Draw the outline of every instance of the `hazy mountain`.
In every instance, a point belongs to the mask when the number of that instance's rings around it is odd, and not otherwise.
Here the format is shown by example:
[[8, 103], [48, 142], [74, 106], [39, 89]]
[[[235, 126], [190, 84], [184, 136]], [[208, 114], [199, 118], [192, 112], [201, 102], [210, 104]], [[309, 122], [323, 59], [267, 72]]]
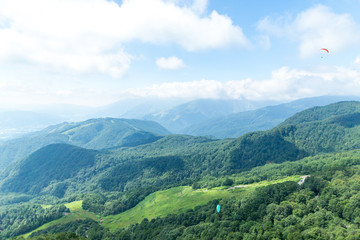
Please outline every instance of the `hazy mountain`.
[[48, 105], [34, 106], [31, 107], [32, 111], [34, 111], [42, 113], [49, 114], [61, 117], [65, 121], [83, 121], [89, 119], [90, 119], [93, 114], [97, 109], [96, 107], [92, 107], [84, 106], [69, 104], [52, 104]]
[[92, 149], [96, 149], [109, 148], [117, 146], [131, 146], [158, 140], [160, 135], [170, 134], [167, 130], [157, 123], [149, 121], [126, 119], [102, 118], [104, 119], [91, 119], [83, 122], [69, 123], [64, 123], [49, 127], [41, 131], [29, 134], [20, 138], [7, 141], [0, 144], [0, 169], [6, 166], [15, 159], [20, 159], [41, 148], [47, 145], [55, 143], [65, 143]]
[[189, 102], [174, 107], [169, 109], [143, 116], [143, 119], [156, 121], [172, 132], [175, 133], [184, 133], [184, 130], [191, 125], [203, 122], [209, 119], [234, 113], [256, 108], [262, 106], [266, 104], [265, 102], [254, 102], [246, 100], [232, 100], [201, 99]]
[[360, 97], [342, 96], [320, 96], [322, 97], [307, 98], [301, 99], [287, 103], [273, 106], [269, 106], [255, 110], [241, 112], [228, 115], [223, 117], [210, 119], [200, 123], [192, 125], [185, 129], [184, 133], [192, 135], [203, 136], [212, 136], [218, 138], [231, 138], [238, 137], [248, 132], [271, 129], [292, 115], [305, 109], [316, 106], [322, 106], [340, 101], [348, 100], [360, 100]]
[[46, 127], [50, 125], [56, 124], [64, 121], [64, 119], [55, 115], [36, 112], [26, 111], [6, 111], [4, 112], [0, 112], [0, 140], [6, 140], [11, 138], [18, 137], [25, 134], [33, 131], [37, 131]]
[[145, 115], [160, 111], [164, 109], [170, 108], [182, 103], [183, 103], [183, 100], [179, 100], [175, 99], [165, 101], [161, 99], [156, 99], [136, 98], [134, 99], [127, 99], [121, 100], [105, 106], [99, 107], [91, 114], [91, 117], [104, 117], [127, 118], [132, 118], [141, 119]]

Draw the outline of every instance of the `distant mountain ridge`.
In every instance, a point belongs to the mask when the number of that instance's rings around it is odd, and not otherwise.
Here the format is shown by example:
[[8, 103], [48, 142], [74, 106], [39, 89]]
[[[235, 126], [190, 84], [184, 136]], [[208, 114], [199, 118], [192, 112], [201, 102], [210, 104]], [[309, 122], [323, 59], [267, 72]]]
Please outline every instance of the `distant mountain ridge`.
[[[266, 130], [272, 128], [285, 119], [295, 113], [293, 110], [300, 111], [313, 106], [320, 106], [343, 100], [360, 100], [360, 98], [350, 97], [324, 96], [297, 100], [299, 106], [292, 106], [297, 102], [286, 103], [284, 108], [275, 109], [277, 102], [225, 99], [199, 99], [183, 103], [186, 100], [174, 99], [170, 100], [154, 99], [126, 99], [105, 106], [97, 107], [90, 107], [62, 104], [38, 106], [33, 106], [31, 111], [6, 111], [0, 112], [0, 141], [20, 136], [26, 133], [42, 129], [50, 125], [57, 124], [66, 121], [73, 122], [84, 121], [88, 119], [111, 117], [116, 118], [132, 118], [156, 121], [173, 133], [207, 136], [213, 136], [217, 138], [238, 137], [247, 132], [259, 130]], [[270, 107], [262, 113], [259, 108]], [[256, 112], [243, 112], [250, 110], [260, 110]], [[288, 111], [290, 112], [284, 115]]]
[[239, 137], [244, 134], [250, 132], [262, 130], [267, 130], [271, 129], [296, 113], [315, 106], [322, 106], [341, 101], [360, 100], [360, 97], [350, 96], [322, 96], [320, 97], [306, 98], [297, 100], [287, 103], [271, 106], [264, 107], [259, 109], [241, 112], [217, 118], [210, 119], [200, 123], [192, 125], [184, 129], [183, 133], [198, 136], [211, 136], [217, 138], [234, 138]]
[[41, 148], [47, 145], [57, 143], [64, 143], [91, 149], [98, 149], [109, 148], [117, 146], [133, 146], [150, 142], [157, 140], [163, 135], [170, 134], [170, 132], [157, 123], [149, 121], [130, 119], [102, 118], [98, 119], [91, 119], [86, 121], [73, 123], [64, 123], [52, 126], [40, 131], [32, 133], [20, 138], [11, 140], [0, 144], [0, 169], [5, 167], [14, 160], [20, 159]]
[[200, 123], [212, 118], [223, 116], [233, 113], [240, 112], [264, 106], [271, 103], [260, 102], [244, 100], [233, 100], [211, 99], [200, 99], [189, 102], [173, 107], [169, 109], [154, 113], [143, 116], [143, 119], [155, 121], [159, 123], [170, 131], [174, 133], [182, 134], [186, 133], [185, 129], [192, 125]]

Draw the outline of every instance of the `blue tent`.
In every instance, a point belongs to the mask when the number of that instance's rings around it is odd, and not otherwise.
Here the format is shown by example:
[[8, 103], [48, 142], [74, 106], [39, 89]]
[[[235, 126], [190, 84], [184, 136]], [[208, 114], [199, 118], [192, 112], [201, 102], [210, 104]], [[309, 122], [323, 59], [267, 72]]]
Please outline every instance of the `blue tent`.
[[222, 206], [219, 205], [218, 204], [216, 209], [218, 213], [220, 211], [220, 207]]

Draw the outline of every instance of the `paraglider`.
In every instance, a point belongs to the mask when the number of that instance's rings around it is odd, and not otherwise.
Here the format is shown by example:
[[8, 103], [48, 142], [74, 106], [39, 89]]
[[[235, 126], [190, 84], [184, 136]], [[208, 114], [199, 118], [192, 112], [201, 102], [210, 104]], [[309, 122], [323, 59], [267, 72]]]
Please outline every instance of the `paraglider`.
[[325, 48], [321, 48], [320, 51], [327, 51], [325, 52], [329, 53], [329, 50]]
[[217, 206], [216, 211], [219, 212], [220, 211], [220, 207], [222, 206], [218, 205]]
[[329, 50], [325, 48], [323, 48], [319, 49], [319, 50], [321, 54], [321, 58], [322, 58], [326, 55], [329, 54]]

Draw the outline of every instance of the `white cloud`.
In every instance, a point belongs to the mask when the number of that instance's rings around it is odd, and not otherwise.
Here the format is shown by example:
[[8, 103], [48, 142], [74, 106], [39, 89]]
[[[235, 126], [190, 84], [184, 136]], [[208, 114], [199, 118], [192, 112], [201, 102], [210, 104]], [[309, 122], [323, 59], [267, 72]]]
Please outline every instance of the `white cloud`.
[[246, 46], [248, 42], [240, 27], [234, 25], [229, 17], [221, 15], [214, 11], [209, 15], [205, 16], [198, 15], [206, 10], [207, 0], [195, 0], [190, 7], [177, 5], [173, 2], [164, 0], [124, 0], [122, 5], [117, 5], [114, 1], [95, 0], [0, 0], [0, 61], [6, 62], [10, 61], [33, 64], [46, 67], [58, 71], [68, 70], [81, 73], [94, 72], [103, 73], [116, 77], [120, 77], [127, 72], [133, 57], [124, 49], [124, 44], [135, 40], [152, 44], [176, 44], [189, 51], [194, 51], [231, 45]]
[[207, 8], [209, 0], [164, 0], [167, 1], [169, 3], [174, 3], [179, 6], [182, 7], [187, 8], [200, 15], [204, 13]]
[[360, 68], [360, 57], [359, 56], [357, 57], [356, 58], [354, 62], [356, 66]]
[[204, 13], [204, 12], [206, 9], [208, 4], [208, 0], [194, 0], [193, 5], [191, 7], [193, 10], [194, 11], [200, 14]]
[[159, 68], [164, 69], [171, 70], [175, 70], [180, 69], [185, 67], [185, 65], [182, 60], [174, 56], [171, 56], [173, 57], [165, 58], [164, 57], [156, 59], [156, 63]]
[[[187, 100], [203, 98], [230, 99], [271, 100], [288, 101], [300, 98], [324, 95], [360, 95], [360, 71], [355, 69], [336, 66], [323, 66], [315, 70], [304, 70], [285, 67], [274, 70], [267, 79], [258, 80], [249, 78], [245, 79], [222, 82], [217, 80], [209, 80], [205, 79], [197, 81], [179, 82], [172, 82], [157, 84], [144, 88], [122, 89], [121, 85], [117, 85], [115, 79], [110, 87], [103, 83], [93, 84], [89, 85], [87, 80], [62, 79], [61, 77], [51, 80], [47, 79], [43, 79], [37, 84], [33, 84], [35, 77], [29, 74], [29, 81], [26, 83], [16, 80], [16, 75], [12, 78], [5, 75], [0, 75], [0, 107], [9, 107], [13, 105], [56, 103], [68, 103], [92, 106], [98, 106], [104, 104], [108, 104], [119, 99], [134, 98], [154, 98], [169, 99], [173, 98]], [[25, 71], [21, 74], [25, 74], [29, 71]]]
[[274, 20], [267, 17], [261, 20], [258, 24], [258, 29], [273, 35], [280, 37], [286, 37], [300, 42], [299, 50], [301, 57], [307, 57], [316, 54], [317, 50], [324, 47], [329, 49], [333, 52], [340, 51], [345, 48], [357, 43], [360, 39], [360, 27], [349, 14], [337, 14], [327, 7], [322, 5], [318, 5], [298, 14], [294, 20], [286, 16]]
[[146, 88], [125, 90], [122, 94], [130, 96], [143, 97], [174, 98], [194, 99], [201, 98], [223, 98], [259, 100], [292, 100], [300, 98], [324, 95], [360, 95], [360, 72], [348, 68], [332, 66], [312, 71], [299, 70], [286, 67], [281, 68], [273, 71], [269, 79], [262, 80], [246, 79], [223, 82], [215, 80], [204, 80], [188, 82], [177, 82], [158, 84]]

